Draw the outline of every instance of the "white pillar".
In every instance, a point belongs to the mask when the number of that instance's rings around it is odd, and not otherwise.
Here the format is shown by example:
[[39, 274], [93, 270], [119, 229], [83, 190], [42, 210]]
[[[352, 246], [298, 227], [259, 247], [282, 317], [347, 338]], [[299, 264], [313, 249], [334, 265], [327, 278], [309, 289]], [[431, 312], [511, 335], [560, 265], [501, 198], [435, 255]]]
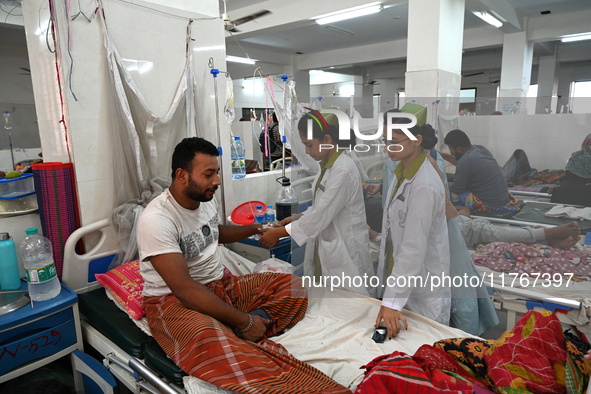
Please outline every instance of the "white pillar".
[[368, 79], [363, 76], [354, 76], [355, 98], [355, 108], [360, 114], [362, 118], [372, 118], [373, 114], [373, 85], [367, 85]]
[[[499, 110], [505, 114], [512, 112], [513, 108], [517, 102], [523, 103], [524, 99], [530, 86], [533, 55], [533, 43], [528, 41], [526, 32], [518, 32], [520, 33], [505, 34], [504, 36], [499, 101]], [[525, 106], [520, 104], [519, 112], [524, 113]]]
[[465, 4], [464, 0], [409, 0], [407, 66], [405, 88], [407, 101], [414, 99], [423, 104], [427, 105], [439, 98], [447, 105], [440, 106], [440, 110], [447, 107], [447, 113], [457, 113], [461, 81], [461, 68]]
[[545, 114], [547, 106], [552, 113], [556, 113], [556, 109], [552, 104], [552, 98], [557, 96], [558, 83], [557, 72], [558, 65], [556, 53], [554, 55], [548, 56], [541, 56], [539, 60], [538, 73], [538, 87], [536, 107], [536, 114]]

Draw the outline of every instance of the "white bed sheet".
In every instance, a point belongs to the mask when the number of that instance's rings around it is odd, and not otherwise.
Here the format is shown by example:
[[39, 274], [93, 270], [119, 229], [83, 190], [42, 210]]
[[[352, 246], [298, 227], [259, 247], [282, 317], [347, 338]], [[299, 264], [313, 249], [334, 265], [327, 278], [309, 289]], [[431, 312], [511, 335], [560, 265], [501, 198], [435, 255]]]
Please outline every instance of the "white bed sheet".
[[[271, 339], [283, 346], [298, 359], [315, 367], [342, 385], [354, 391], [363, 378], [363, 372], [360, 368], [378, 356], [398, 351], [412, 355], [423, 344], [432, 344], [441, 339], [473, 336], [465, 332], [440, 324], [417, 314], [407, 311], [402, 311], [408, 322], [408, 330], [401, 332], [397, 337], [382, 344], [376, 344], [371, 338], [375, 330], [375, 322], [381, 305], [380, 301], [344, 291], [336, 291], [331, 294], [329, 290], [312, 288], [308, 290], [309, 306], [305, 316], [298, 324], [281, 335]], [[234, 274], [242, 275], [249, 273], [254, 267], [254, 263], [225, 248], [220, 248], [226, 265]], [[219, 388], [192, 376], [184, 377], [185, 388], [188, 394], [230, 393], [230, 391]], [[138, 320], [133, 320], [140, 329], [150, 335], [147, 319], [144, 317]], [[107, 290], [107, 296], [117, 303], [113, 298]]]

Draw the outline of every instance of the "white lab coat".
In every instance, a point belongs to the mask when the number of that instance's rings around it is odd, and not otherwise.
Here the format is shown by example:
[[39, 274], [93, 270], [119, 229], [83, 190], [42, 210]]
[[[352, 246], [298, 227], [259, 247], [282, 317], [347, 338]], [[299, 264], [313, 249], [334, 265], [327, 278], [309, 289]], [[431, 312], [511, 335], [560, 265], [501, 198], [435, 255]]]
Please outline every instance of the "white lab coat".
[[[326, 172], [314, 197], [313, 204], [300, 219], [289, 224], [286, 229], [296, 243], [301, 246], [306, 242], [306, 250], [304, 264], [304, 275], [313, 278], [315, 266], [315, 247], [318, 243], [318, 253], [322, 268], [322, 276], [349, 276], [353, 282], [353, 277], [367, 275], [368, 287], [357, 287], [348, 283], [339, 287], [358, 293], [375, 297], [377, 290], [369, 286], [369, 278], [374, 275], [374, 269], [369, 249], [369, 236], [365, 210], [361, 178], [355, 163], [345, 151]], [[320, 171], [311, 185], [314, 191], [320, 175]]]
[[[447, 226], [445, 212], [445, 191], [440, 177], [427, 158], [413, 178], [403, 181], [390, 204], [390, 197], [385, 201], [388, 205], [384, 211], [378, 275], [384, 284], [383, 306], [400, 311], [405, 308], [443, 324], [449, 325], [451, 302], [451, 287], [439, 285], [431, 290], [431, 277], [435, 276], [450, 275], [450, 257]], [[386, 285], [387, 269], [389, 258], [386, 254], [388, 235], [388, 229], [392, 243], [394, 264], [391, 276], [395, 278], [406, 277], [406, 287], [400, 279], [400, 287]], [[408, 286], [408, 276], [421, 277], [424, 283]], [[388, 192], [388, 196], [392, 195], [396, 181], [394, 181]]]

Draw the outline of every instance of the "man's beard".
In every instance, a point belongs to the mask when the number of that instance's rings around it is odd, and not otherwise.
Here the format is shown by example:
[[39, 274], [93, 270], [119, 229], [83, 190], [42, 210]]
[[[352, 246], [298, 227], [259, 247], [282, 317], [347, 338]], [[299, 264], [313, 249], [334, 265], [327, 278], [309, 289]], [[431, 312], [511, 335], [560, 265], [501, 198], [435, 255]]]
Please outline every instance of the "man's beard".
[[195, 201], [200, 202], [205, 202], [209, 201], [213, 199], [214, 193], [209, 198], [207, 195], [208, 192], [214, 192], [218, 189], [216, 185], [214, 188], [208, 189], [204, 192], [201, 192], [199, 187], [196, 182], [195, 183], [189, 174], [189, 182], [187, 187], [184, 192], [187, 197]]

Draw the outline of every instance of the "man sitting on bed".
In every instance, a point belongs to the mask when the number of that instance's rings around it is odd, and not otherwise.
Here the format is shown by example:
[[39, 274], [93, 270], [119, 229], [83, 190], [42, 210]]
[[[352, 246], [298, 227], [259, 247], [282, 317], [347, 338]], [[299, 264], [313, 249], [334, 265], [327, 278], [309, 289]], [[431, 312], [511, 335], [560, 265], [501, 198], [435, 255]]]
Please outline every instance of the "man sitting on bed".
[[452, 204], [457, 205], [468, 206], [472, 212], [492, 212], [503, 206], [511, 206], [515, 211], [518, 202], [509, 193], [501, 168], [490, 152], [482, 145], [472, 145], [469, 138], [463, 131], [457, 129], [449, 132], [445, 137], [444, 142], [449, 148], [453, 156], [442, 154], [443, 158], [449, 161], [456, 161], [456, 171], [453, 183], [449, 183], [449, 189], [452, 194]]
[[214, 384], [234, 391], [263, 390], [275, 385], [279, 392], [291, 392], [300, 385], [315, 384], [322, 390], [330, 390], [340, 386], [321, 373], [290, 356], [284, 348], [265, 339], [293, 326], [304, 317], [307, 307], [306, 292], [299, 278], [288, 274], [271, 273], [236, 277], [227, 271], [220, 260], [219, 243], [231, 243], [258, 233], [262, 225], [238, 226], [224, 226], [219, 224], [218, 207], [213, 197], [220, 184], [217, 148], [205, 139], [195, 137], [185, 139], [176, 146], [172, 159], [172, 183], [169, 189], [151, 201], [139, 218], [137, 238], [140, 257], [140, 271], [144, 280], [144, 306], [152, 335], [169, 357], [187, 373]]

